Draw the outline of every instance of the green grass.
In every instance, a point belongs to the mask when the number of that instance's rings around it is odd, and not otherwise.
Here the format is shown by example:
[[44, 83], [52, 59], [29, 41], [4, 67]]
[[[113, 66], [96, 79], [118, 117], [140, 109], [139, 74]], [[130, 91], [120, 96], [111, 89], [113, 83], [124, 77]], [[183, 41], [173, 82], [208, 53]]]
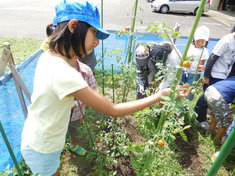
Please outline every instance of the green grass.
[[8, 38], [0, 37], [0, 42], [1, 46], [0, 51], [2, 54], [2, 46], [4, 42], [9, 42], [10, 44], [11, 50], [13, 55], [13, 59], [14, 59], [16, 65], [18, 65], [21, 63], [36, 52], [40, 48], [40, 44], [41, 44], [43, 40], [39, 39], [21, 38]]

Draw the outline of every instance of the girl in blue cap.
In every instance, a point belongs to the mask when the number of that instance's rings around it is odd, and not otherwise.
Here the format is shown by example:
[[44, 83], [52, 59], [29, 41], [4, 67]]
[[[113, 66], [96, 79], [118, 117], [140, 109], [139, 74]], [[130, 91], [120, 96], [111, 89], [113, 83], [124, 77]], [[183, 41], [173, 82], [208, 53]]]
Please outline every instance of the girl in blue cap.
[[[34, 174], [38, 174], [42, 176], [59, 176], [60, 156], [64, 146], [69, 120], [71, 106], [75, 98], [96, 110], [103, 113], [114, 117], [121, 116], [135, 112], [151, 105], [161, 100], [161, 96], [167, 96], [171, 89], [165, 89], [147, 98], [136, 101], [118, 104], [113, 104], [104, 97], [88, 86], [80, 74], [76, 69], [77, 65], [77, 57], [81, 57], [88, 54], [98, 45], [99, 41], [107, 38], [110, 34], [100, 26], [100, 18], [98, 8], [86, 1], [77, 1], [65, 0], [55, 7], [57, 20], [58, 24], [50, 39], [50, 49], [41, 55], [37, 65], [34, 80], [34, 86], [32, 96], [32, 103], [28, 108], [28, 116], [25, 122], [22, 134], [22, 138], [21, 151], [26, 163]], [[184, 97], [188, 95], [190, 91], [179, 91], [179, 97]]]

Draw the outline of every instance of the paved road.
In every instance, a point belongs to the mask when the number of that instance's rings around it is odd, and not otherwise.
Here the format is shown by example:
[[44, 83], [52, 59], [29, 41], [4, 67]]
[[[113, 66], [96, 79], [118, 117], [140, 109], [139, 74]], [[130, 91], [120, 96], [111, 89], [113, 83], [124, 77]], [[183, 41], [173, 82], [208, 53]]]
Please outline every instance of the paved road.
[[[45, 38], [45, 29], [46, 25], [52, 21], [54, 14], [54, 5], [61, 1], [59, 0], [1, 0], [0, 3], [0, 36], [15, 37]], [[195, 16], [188, 14], [175, 14], [171, 13], [167, 14], [154, 13], [151, 9], [149, 4], [144, 0], [139, 0], [139, 6], [142, 10], [138, 10], [138, 19], [143, 21], [143, 24], [137, 22], [136, 29], [141, 31], [145, 31], [146, 27], [154, 21], [165, 21], [168, 25], [173, 27], [176, 22], [182, 23], [181, 24], [180, 32], [184, 35], [189, 35], [192, 26], [195, 18]], [[104, 8], [103, 12], [104, 14], [104, 27], [107, 29], [111, 29], [118, 30], [125, 27], [129, 27], [131, 23], [131, 17], [134, 0], [103, 0]], [[211, 31], [211, 37], [219, 38], [227, 34], [230, 30], [230, 28], [223, 24], [210, 18], [206, 15], [202, 15], [199, 25], [205, 25], [209, 27]], [[89, 0], [94, 3], [100, 8], [101, 4], [101, 0]]]

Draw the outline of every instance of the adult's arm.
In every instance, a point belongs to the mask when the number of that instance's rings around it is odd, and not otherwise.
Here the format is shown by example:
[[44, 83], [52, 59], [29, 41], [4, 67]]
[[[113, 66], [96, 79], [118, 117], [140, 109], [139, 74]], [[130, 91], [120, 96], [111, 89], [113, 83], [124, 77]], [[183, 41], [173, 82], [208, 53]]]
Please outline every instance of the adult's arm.
[[228, 77], [235, 76], [235, 62], [232, 67], [231, 72], [230, 72]]
[[219, 56], [212, 53], [209, 58], [206, 65], [205, 69], [204, 76], [208, 78], [212, 76], [211, 75], [212, 69], [215, 63], [219, 58]]

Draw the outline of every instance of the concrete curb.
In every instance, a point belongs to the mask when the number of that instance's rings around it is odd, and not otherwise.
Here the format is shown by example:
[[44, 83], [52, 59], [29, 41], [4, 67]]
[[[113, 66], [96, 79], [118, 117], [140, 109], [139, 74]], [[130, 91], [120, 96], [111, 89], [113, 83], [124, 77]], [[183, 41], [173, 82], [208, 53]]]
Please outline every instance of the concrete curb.
[[220, 11], [214, 10], [210, 10], [204, 14], [206, 14], [206, 15], [212, 19], [213, 19], [219, 22], [224, 24], [225, 25], [229, 27], [232, 27], [235, 23], [235, 12], [233, 11]]

